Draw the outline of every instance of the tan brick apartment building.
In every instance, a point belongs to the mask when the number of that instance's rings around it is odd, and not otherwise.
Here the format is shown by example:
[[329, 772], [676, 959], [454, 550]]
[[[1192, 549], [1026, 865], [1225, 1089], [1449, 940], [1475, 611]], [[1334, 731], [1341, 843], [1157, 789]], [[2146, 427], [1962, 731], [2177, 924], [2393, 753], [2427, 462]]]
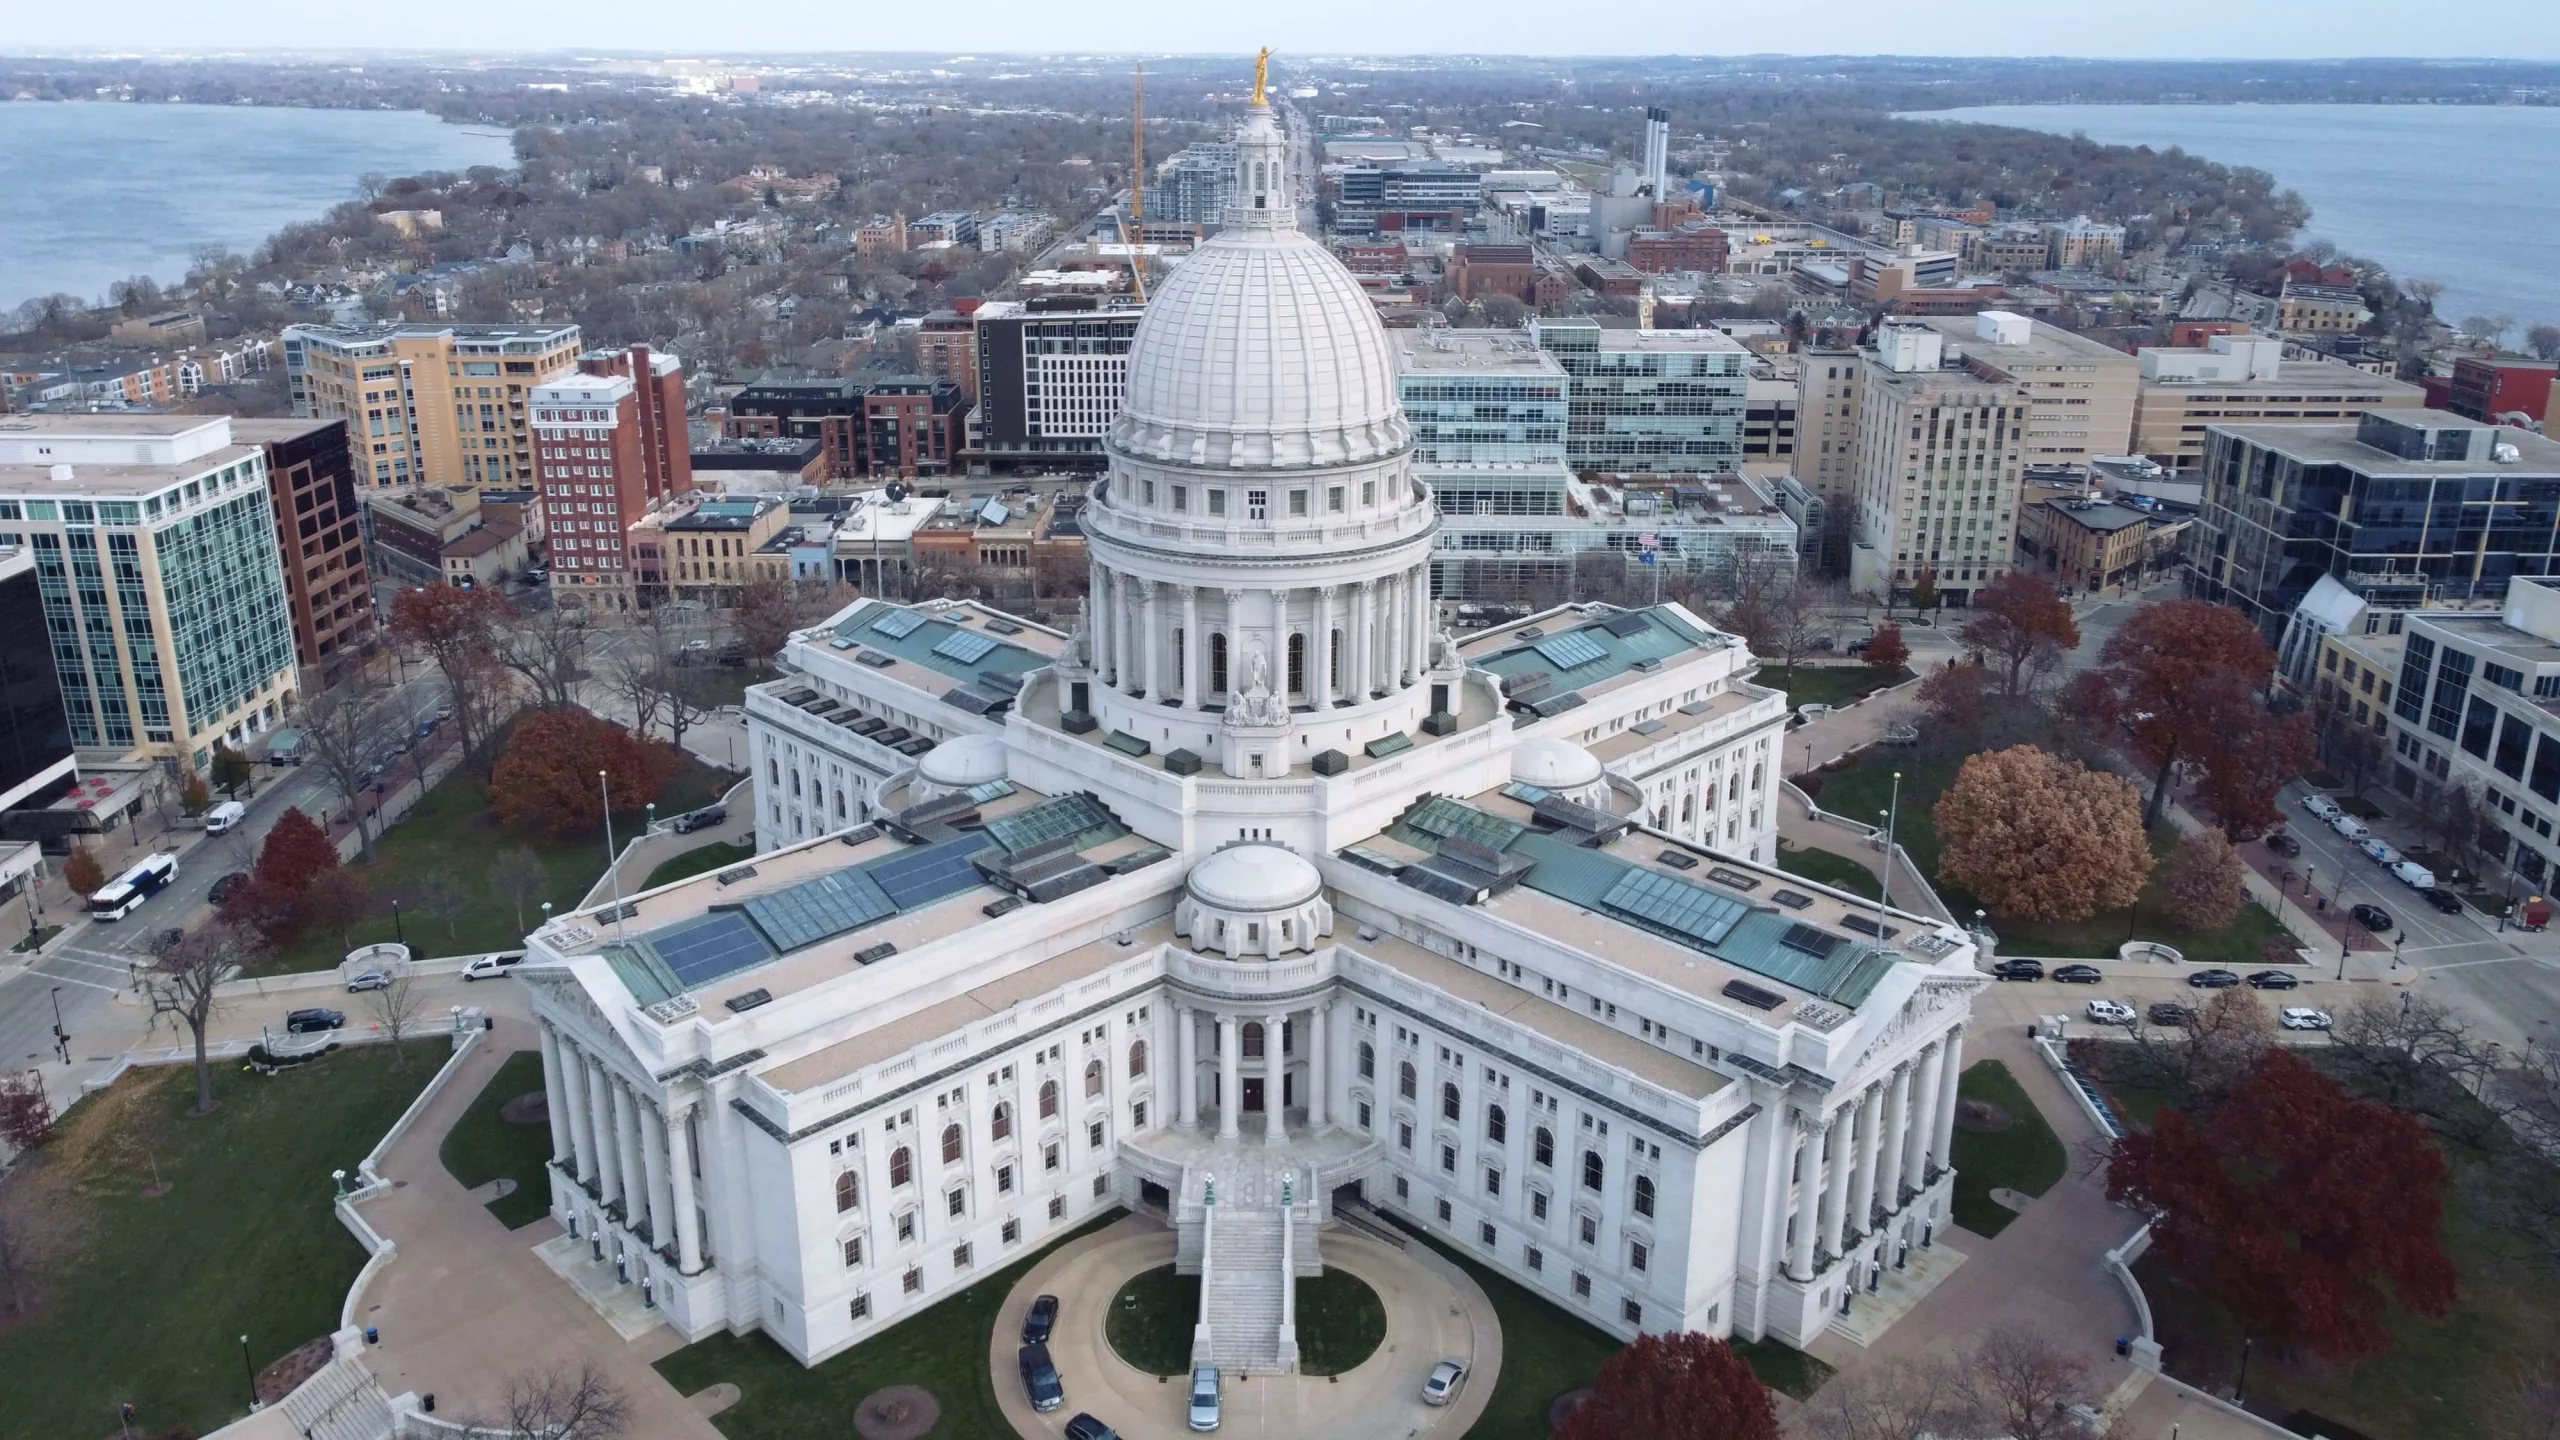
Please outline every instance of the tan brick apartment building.
[[2425, 394], [2421, 387], [2375, 375], [2334, 360], [2283, 360], [2284, 342], [2278, 338], [2242, 334], [2210, 336], [2202, 348], [2158, 347], [2140, 352], [2132, 451], [2174, 471], [2194, 471], [2202, 465], [2208, 429], [2215, 424], [2345, 423], [2369, 408], [2421, 408]]
[[403, 323], [368, 327], [288, 326], [283, 337], [288, 380], [297, 416], [348, 420], [359, 488], [374, 492], [427, 484], [450, 489], [533, 483], [535, 471], [526, 401], [533, 387], [576, 367], [581, 335], [576, 325], [462, 325]]

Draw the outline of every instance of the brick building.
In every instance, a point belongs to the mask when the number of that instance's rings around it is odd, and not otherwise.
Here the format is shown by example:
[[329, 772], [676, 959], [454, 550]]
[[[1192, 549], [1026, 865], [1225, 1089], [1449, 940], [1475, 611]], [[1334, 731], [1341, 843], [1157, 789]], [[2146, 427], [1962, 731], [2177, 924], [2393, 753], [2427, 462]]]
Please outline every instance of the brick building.
[[692, 490], [691, 449], [685, 432], [682, 367], [675, 356], [637, 346], [625, 351], [595, 351], [580, 357], [580, 370], [533, 389], [531, 397], [536, 464], [548, 537], [552, 593], [559, 602], [610, 611], [629, 611], [641, 601], [628, 532], [643, 516]]
[[338, 419], [234, 419], [233, 438], [264, 449], [298, 666], [319, 671], [321, 686], [335, 685], [348, 665], [372, 654], [378, 645], [377, 622], [363, 540], [362, 511], [347, 423]]
[[1538, 269], [1532, 248], [1525, 245], [1462, 244], [1455, 247], [1446, 271], [1448, 287], [1461, 298], [1472, 302], [1497, 293], [1535, 306]]
[[735, 438], [785, 436], [818, 440], [824, 446], [830, 483], [848, 482], [863, 474], [862, 443], [865, 386], [847, 376], [799, 377], [768, 375], [752, 383], [730, 400], [724, 433]]
[[2483, 356], [2467, 355], [2455, 359], [2447, 391], [2445, 408], [2476, 421], [2491, 422], [2504, 415], [2520, 414], [2537, 423], [2547, 423], [2555, 393], [2560, 393], [2560, 363], [2512, 355]]
[[898, 376], [872, 383], [863, 397], [863, 474], [881, 477], [949, 474], [964, 445], [969, 396], [956, 382], [918, 376]]
[[1636, 269], [1650, 273], [1698, 272], [1703, 273], [1724, 273], [1729, 259], [1729, 239], [1722, 229], [1704, 225], [1688, 225], [1666, 230], [1639, 230], [1629, 237], [1625, 260]]

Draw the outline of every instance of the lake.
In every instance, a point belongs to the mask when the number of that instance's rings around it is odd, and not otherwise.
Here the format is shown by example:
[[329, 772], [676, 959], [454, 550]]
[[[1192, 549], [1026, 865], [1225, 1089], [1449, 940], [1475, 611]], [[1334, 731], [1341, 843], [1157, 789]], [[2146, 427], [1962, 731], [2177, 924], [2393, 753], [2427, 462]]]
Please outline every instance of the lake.
[[2179, 147], [2215, 162], [2263, 169], [2310, 202], [2314, 218], [2304, 238], [2326, 238], [2345, 252], [2381, 263], [2400, 279], [2425, 277], [2444, 284], [2436, 312], [2451, 323], [2471, 315], [2506, 315], [2520, 322], [2508, 341], [2519, 344], [2525, 324], [2560, 323], [2560, 107], [2304, 105], [2022, 105], [1916, 112], [1905, 118], [1967, 121], [2086, 136], [2102, 143]]
[[513, 163], [511, 143], [505, 135], [448, 124], [427, 113], [160, 104], [20, 102], [0, 106], [0, 310], [55, 291], [100, 299], [113, 282], [144, 273], [167, 285], [182, 278], [200, 247], [217, 244], [246, 254], [286, 224], [319, 218], [333, 205], [355, 197], [357, 177], [372, 171], [390, 176]]

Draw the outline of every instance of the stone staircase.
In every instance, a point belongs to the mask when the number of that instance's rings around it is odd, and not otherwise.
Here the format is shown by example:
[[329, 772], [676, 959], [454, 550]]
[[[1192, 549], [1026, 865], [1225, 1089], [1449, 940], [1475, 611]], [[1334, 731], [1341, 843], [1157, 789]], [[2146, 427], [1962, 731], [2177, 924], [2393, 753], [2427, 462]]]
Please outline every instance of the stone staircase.
[[1228, 1374], [1273, 1372], [1281, 1368], [1280, 1334], [1284, 1301], [1282, 1219], [1280, 1210], [1266, 1206], [1226, 1205], [1222, 1194], [1213, 1232], [1205, 1305], [1211, 1336], [1210, 1360]]
[[354, 1358], [340, 1358], [322, 1368], [280, 1402], [292, 1433], [318, 1440], [383, 1440], [393, 1434], [394, 1421], [388, 1398], [372, 1374]]

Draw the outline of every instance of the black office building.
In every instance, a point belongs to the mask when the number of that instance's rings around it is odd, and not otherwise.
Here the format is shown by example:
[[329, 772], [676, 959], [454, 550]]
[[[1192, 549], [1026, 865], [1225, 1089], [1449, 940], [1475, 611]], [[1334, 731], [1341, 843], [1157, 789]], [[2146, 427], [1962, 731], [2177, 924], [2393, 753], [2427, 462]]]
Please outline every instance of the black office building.
[[1055, 296], [1014, 303], [995, 302], [981, 308], [976, 317], [979, 378], [977, 445], [992, 470], [1099, 470], [1106, 461], [1101, 443], [1124, 390], [1128, 351], [1143, 310], [1126, 302], [1107, 305], [1088, 296]]
[[72, 741], [51, 648], [33, 557], [24, 549], [0, 550], [0, 811], [41, 808], [62, 792], [75, 777]]

